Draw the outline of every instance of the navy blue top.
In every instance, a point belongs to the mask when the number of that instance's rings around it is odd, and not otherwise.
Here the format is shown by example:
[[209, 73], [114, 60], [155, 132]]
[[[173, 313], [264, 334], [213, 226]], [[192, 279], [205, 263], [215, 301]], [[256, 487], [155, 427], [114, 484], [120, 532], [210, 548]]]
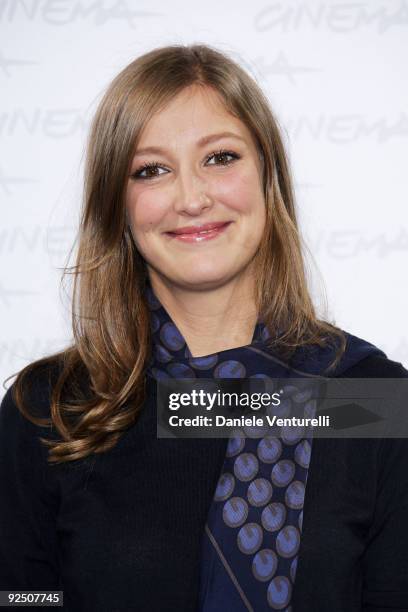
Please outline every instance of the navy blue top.
[[[156, 439], [156, 382], [148, 376], [146, 401], [135, 424], [126, 431], [112, 450], [68, 464], [49, 466], [46, 461], [47, 450], [37, 439], [49, 433], [24, 419], [14, 403], [11, 386], [0, 405], [0, 590], [19, 590], [63, 589], [65, 610], [70, 612], [101, 611], [192, 612], [198, 609], [203, 532], [226, 454], [226, 439]], [[292, 604], [295, 612], [408, 612], [408, 443], [401, 439], [316, 439], [313, 443], [303, 514], [303, 525]], [[408, 377], [408, 370], [379, 354], [363, 358], [341, 372], [338, 376], [357, 377]], [[37, 413], [49, 417], [49, 397], [59, 369], [55, 366], [36, 371], [31, 377], [30, 400]], [[234, 608], [223, 607], [223, 612], [232, 612]]]

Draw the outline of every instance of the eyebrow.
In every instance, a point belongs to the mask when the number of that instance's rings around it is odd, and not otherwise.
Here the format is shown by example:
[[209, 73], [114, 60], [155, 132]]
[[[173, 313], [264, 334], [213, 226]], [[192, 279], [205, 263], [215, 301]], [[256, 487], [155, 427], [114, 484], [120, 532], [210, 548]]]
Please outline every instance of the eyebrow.
[[[197, 146], [202, 147], [213, 142], [227, 137], [234, 138], [238, 139], [245, 142], [244, 138], [232, 132], [225, 131], [220, 133], [211, 134], [203, 137], [197, 141]], [[162, 154], [167, 151], [163, 148], [155, 146], [150, 146], [135, 150], [135, 156], [149, 153], [156, 154]]]

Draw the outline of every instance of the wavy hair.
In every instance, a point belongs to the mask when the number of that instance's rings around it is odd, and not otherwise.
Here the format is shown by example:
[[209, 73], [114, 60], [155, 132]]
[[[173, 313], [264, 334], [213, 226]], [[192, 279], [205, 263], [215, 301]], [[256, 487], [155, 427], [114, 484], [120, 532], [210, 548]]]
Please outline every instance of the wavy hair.
[[[256, 258], [257, 284], [256, 304], [271, 334], [270, 347], [287, 359], [300, 346], [334, 344], [335, 358], [328, 371], [336, 366], [347, 344], [344, 332], [332, 323], [318, 318], [308, 290], [303, 252], [304, 245], [299, 233], [291, 174], [278, 122], [258, 84], [249, 74], [227, 55], [208, 45], [172, 45], [154, 49], [131, 62], [115, 77], [106, 90], [94, 115], [87, 141], [82, 209], [77, 238], [78, 246], [75, 265], [63, 267], [62, 283], [66, 275], [73, 275], [72, 306], [72, 343], [62, 350], [32, 362], [18, 372], [13, 389], [13, 398], [22, 414], [36, 425], [55, 428], [61, 438], [40, 440], [49, 447], [48, 463], [61, 463], [85, 458], [93, 453], [102, 453], [114, 447], [122, 433], [134, 423], [146, 398], [146, 369], [151, 349], [149, 311], [144, 294], [147, 273], [145, 263], [135, 246], [126, 217], [125, 190], [136, 143], [148, 120], [186, 87], [193, 85], [213, 88], [219, 95], [227, 110], [246, 124], [256, 141], [263, 163], [263, 184], [266, 212], [265, 230]], [[50, 366], [55, 367], [55, 379], [51, 387], [49, 417], [43, 418], [32, 415], [26, 405], [27, 377], [43, 368], [49, 371]]]

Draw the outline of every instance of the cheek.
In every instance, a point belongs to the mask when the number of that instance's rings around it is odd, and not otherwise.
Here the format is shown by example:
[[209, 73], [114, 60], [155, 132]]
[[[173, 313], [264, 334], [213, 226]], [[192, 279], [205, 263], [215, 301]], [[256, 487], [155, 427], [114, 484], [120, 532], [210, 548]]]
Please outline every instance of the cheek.
[[245, 174], [242, 172], [230, 175], [228, 179], [220, 180], [217, 185], [217, 196], [231, 208], [242, 214], [251, 214], [256, 212], [255, 210], [259, 206], [258, 201], [262, 196], [260, 189], [260, 185], [259, 178], [256, 172], [248, 170]]
[[160, 205], [160, 201], [151, 194], [146, 193], [128, 198], [127, 205], [128, 216], [134, 234], [144, 233], [154, 229], [162, 220], [165, 213], [165, 209], [164, 205]]

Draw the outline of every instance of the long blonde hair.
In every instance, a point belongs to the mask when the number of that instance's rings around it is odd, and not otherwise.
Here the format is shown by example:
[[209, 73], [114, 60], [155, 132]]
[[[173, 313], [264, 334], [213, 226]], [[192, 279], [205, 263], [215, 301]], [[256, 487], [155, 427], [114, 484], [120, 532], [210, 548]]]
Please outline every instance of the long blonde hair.
[[[66, 266], [61, 280], [68, 274], [73, 274], [72, 309], [73, 343], [63, 350], [32, 362], [18, 372], [13, 389], [14, 400], [24, 416], [37, 425], [55, 427], [61, 439], [41, 439], [49, 448], [48, 459], [49, 463], [60, 463], [84, 458], [93, 453], [101, 453], [113, 448], [121, 435], [136, 419], [145, 398], [146, 367], [151, 348], [149, 312], [143, 293], [147, 276], [145, 264], [136, 248], [126, 220], [125, 189], [135, 145], [148, 120], [185, 88], [193, 84], [213, 88], [221, 97], [227, 110], [243, 121], [253, 134], [263, 161], [263, 183], [266, 211], [266, 227], [256, 259], [258, 276], [256, 302], [271, 333], [271, 347], [287, 358], [301, 345], [334, 343], [335, 358], [329, 370], [338, 363], [346, 344], [344, 332], [332, 323], [318, 319], [308, 290], [302, 251], [303, 245], [298, 228], [291, 175], [279, 127], [266, 98], [254, 79], [228, 56], [207, 45], [172, 45], [152, 50], [132, 62], [116, 76], [105, 93], [94, 116], [87, 143], [83, 202], [78, 237], [78, 249], [75, 266]], [[50, 418], [35, 417], [26, 406], [27, 377], [44, 369], [50, 374]]]

